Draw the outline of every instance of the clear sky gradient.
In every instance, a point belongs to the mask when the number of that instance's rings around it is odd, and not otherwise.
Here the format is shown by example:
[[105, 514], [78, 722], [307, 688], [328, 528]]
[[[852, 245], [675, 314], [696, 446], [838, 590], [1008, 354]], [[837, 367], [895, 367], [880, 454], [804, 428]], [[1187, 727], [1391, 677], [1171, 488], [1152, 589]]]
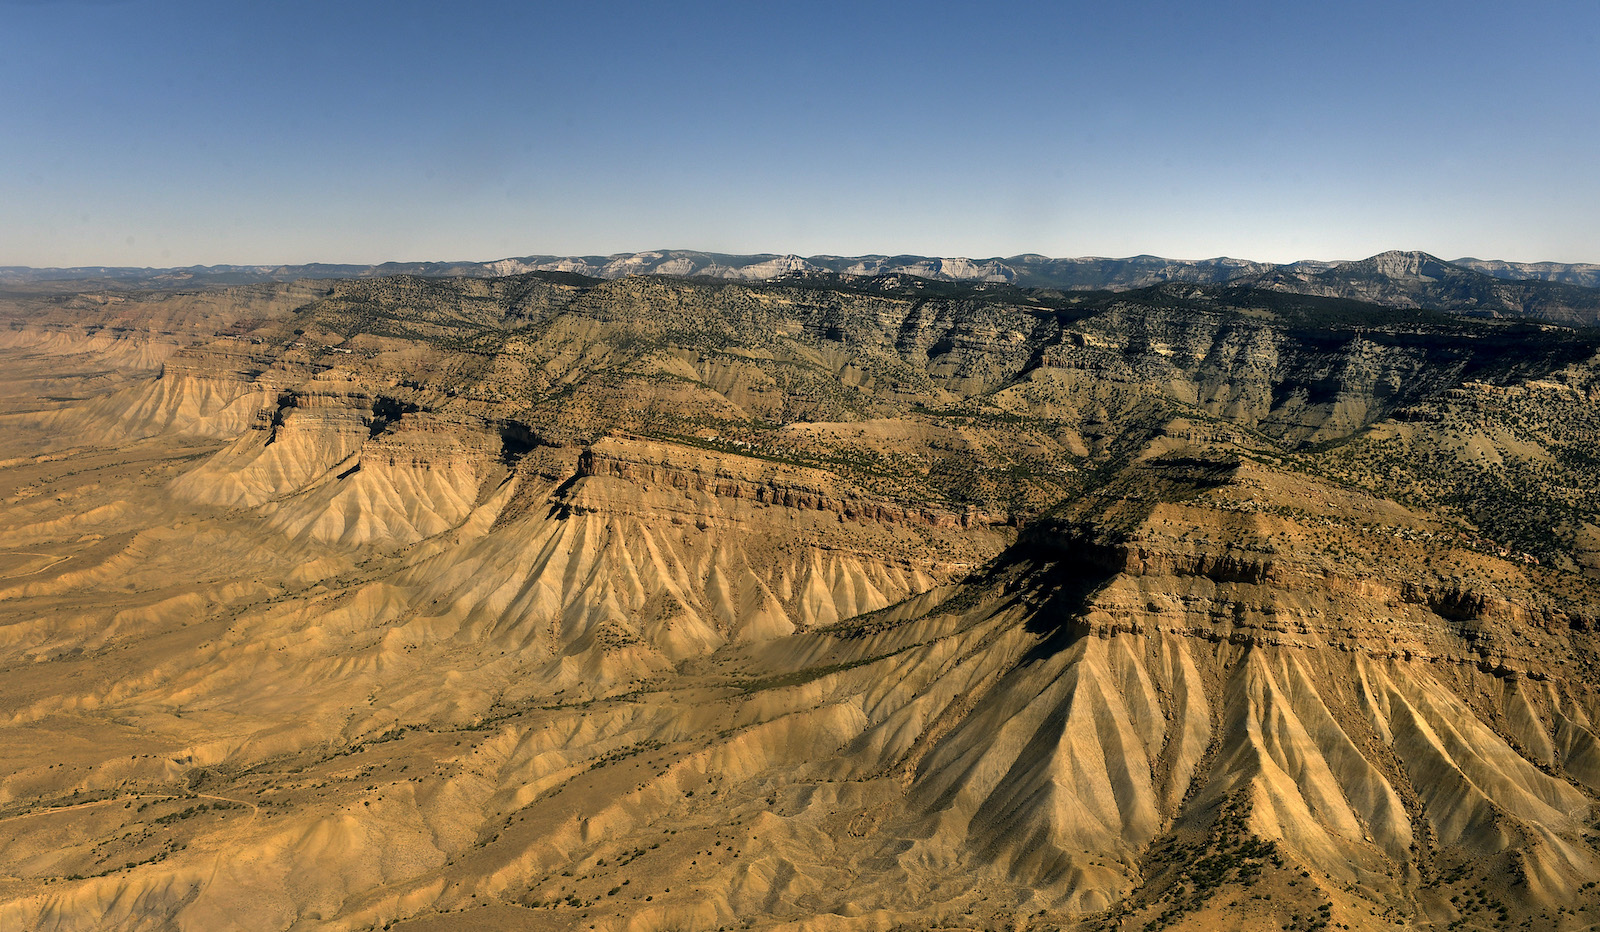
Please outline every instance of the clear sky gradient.
[[1236, 256], [1255, 259], [1360, 258], [1392, 247], [1517, 260], [1600, 261], [1600, 2], [1327, 2], [796, 3], [192, 2], [177, 0], [0, 0], [0, 265], [158, 265], [489, 259], [532, 254], [601, 254], [659, 248], [812, 254]]

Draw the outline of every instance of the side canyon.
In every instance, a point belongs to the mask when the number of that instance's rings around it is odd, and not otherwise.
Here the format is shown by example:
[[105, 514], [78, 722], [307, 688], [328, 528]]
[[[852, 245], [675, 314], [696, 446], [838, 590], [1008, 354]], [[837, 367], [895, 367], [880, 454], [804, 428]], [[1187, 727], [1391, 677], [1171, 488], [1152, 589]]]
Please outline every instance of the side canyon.
[[[1566, 283], [1556, 312], [1494, 318], [1355, 300], [1324, 272], [1097, 292], [805, 270], [758, 282], [643, 275], [603, 280], [557, 270], [478, 278], [383, 277], [171, 289], [8, 285], [0, 306], [0, 929], [664, 930], [1591, 929], [1600, 917], [1600, 333], [1572, 326], [1597, 295]], [[1421, 275], [1427, 266], [1377, 256], [1372, 276]], [[1369, 282], [1355, 296], [1377, 300], [1401, 287]]]

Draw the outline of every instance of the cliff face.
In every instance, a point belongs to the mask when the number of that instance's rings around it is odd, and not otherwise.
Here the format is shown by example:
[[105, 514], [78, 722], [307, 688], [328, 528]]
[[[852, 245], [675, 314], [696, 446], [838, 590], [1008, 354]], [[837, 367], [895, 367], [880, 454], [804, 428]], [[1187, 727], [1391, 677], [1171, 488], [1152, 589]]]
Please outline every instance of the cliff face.
[[1520, 262], [1465, 258], [1454, 260], [1453, 264], [1472, 269], [1503, 279], [1514, 280], [1541, 280], [1594, 288], [1600, 287], [1600, 266], [1592, 263]]
[[935, 528], [973, 528], [1007, 523], [1005, 517], [983, 513], [972, 507], [958, 511], [911, 507], [838, 492], [835, 477], [821, 470], [779, 466], [771, 468], [741, 457], [713, 457], [658, 445], [608, 438], [584, 450], [578, 460], [576, 477], [612, 477], [645, 487], [658, 485], [690, 493], [704, 493], [724, 500], [746, 500], [761, 505], [828, 512], [850, 521], [919, 525]]
[[1242, 280], [1252, 286], [1303, 294], [1355, 299], [1395, 307], [1420, 307], [1465, 314], [1538, 319], [1576, 326], [1593, 326], [1600, 318], [1600, 292], [1569, 280], [1587, 281], [1583, 267], [1574, 267], [1568, 275], [1555, 276], [1551, 270], [1528, 269], [1534, 274], [1511, 274], [1507, 264], [1479, 267], [1446, 262], [1426, 253], [1391, 251], [1360, 261], [1335, 264], [1327, 268], [1280, 267], [1258, 277]]
[[[1600, 478], [1587, 448], [1597, 368], [1587, 336], [1261, 291], [1183, 285], [1087, 298], [894, 279], [733, 285], [646, 278], [605, 284], [538, 275], [482, 281], [340, 282], [306, 305], [162, 337], [69, 344], [94, 377], [47, 375], [50, 326], [0, 347], [20, 367], [0, 438], [0, 851], [0, 928], [718, 928], [1213, 928], [1578, 927], [1575, 910], [1600, 908], [1594, 820], [1600, 793], [1600, 590], [1589, 576]], [[1548, 536], [1513, 517], [1535, 508]]]

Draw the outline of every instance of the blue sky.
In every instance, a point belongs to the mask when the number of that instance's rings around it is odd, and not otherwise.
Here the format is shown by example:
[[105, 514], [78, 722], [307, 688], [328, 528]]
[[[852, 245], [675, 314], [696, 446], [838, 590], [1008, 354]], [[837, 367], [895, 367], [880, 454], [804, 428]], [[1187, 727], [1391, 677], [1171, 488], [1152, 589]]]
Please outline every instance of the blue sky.
[[1584, 2], [1078, 3], [248, 3], [165, 0], [0, 0], [0, 265], [162, 265], [458, 259], [689, 248], [732, 252], [1119, 255], [1357, 258], [1390, 248], [1523, 260], [1600, 261], [1600, 3]]

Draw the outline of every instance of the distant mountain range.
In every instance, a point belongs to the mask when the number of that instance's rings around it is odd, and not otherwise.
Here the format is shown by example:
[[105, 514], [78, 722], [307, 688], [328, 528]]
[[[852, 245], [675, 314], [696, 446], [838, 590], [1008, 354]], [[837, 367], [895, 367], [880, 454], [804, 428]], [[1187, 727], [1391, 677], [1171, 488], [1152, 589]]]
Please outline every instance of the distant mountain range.
[[831, 274], [851, 276], [907, 275], [939, 281], [1008, 283], [1019, 287], [1070, 290], [1130, 290], [1170, 282], [1235, 285], [1485, 316], [1525, 317], [1572, 325], [1600, 325], [1600, 264], [1524, 263], [1466, 258], [1451, 262], [1417, 251], [1390, 251], [1364, 260], [1343, 262], [1313, 260], [1276, 264], [1222, 257], [1202, 260], [1178, 260], [1146, 255], [1123, 258], [1051, 258], [1035, 254], [983, 259], [869, 255], [857, 256], [736, 255], [685, 250], [660, 250], [605, 256], [531, 256], [483, 262], [202, 266], [166, 269], [102, 267], [55, 269], [0, 267], [0, 284], [100, 281], [113, 287], [164, 288], [245, 284], [302, 279], [345, 279], [405, 275], [424, 277], [492, 277], [556, 270], [604, 280], [644, 274], [754, 281], [796, 274]]
[[[1600, 322], [1600, 290], [1559, 280], [1543, 280], [1530, 276], [1519, 278], [1506, 277], [1458, 263], [1451, 263], [1421, 252], [1390, 251], [1364, 260], [1327, 265], [1299, 263], [1277, 267], [1263, 274], [1235, 279], [1239, 284], [1291, 293], [1353, 299], [1395, 307], [1422, 308], [1493, 317], [1524, 317], [1577, 326], [1593, 326]], [[1503, 262], [1490, 267], [1509, 272], [1519, 267]]]

